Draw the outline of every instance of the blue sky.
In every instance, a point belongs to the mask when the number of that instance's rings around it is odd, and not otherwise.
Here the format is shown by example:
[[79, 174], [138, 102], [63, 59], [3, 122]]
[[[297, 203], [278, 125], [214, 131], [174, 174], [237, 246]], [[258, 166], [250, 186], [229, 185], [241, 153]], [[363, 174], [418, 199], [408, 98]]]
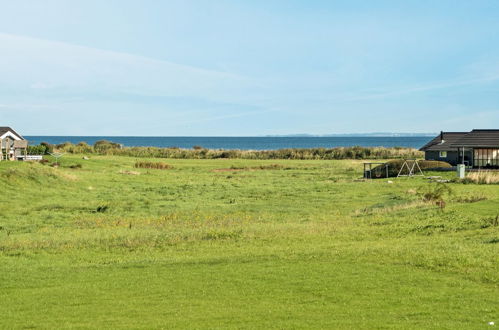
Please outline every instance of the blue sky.
[[499, 1], [297, 1], [257, 0], [237, 1], [71, 0], [0, 0], [0, 126], [9, 125], [26, 135], [96, 135], [223, 136], [307, 133], [318, 134], [372, 132], [426, 132], [468, 130], [475, 128], [499, 128]]

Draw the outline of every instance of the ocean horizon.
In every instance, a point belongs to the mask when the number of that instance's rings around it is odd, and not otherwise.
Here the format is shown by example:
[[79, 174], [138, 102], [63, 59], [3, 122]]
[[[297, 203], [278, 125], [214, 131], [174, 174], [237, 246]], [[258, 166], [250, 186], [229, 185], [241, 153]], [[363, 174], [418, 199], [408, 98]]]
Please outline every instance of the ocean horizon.
[[66, 142], [74, 143], [85, 142], [91, 145], [100, 140], [106, 140], [121, 144], [127, 147], [159, 147], [163, 148], [172, 147], [176, 147], [186, 149], [190, 149], [196, 146], [211, 149], [215, 149], [264, 150], [273, 150], [291, 148], [326, 148], [359, 146], [364, 147], [397, 147], [420, 148], [432, 138], [427, 135], [419, 136], [322, 136], [318, 137], [312, 136], [290, 136], [240, 137], [190, 137], [172, 136], [168, 137], [112, 136], [24, 136], [32, 144], [39, 144], [45, 142], [52, 144], [60, 144]]

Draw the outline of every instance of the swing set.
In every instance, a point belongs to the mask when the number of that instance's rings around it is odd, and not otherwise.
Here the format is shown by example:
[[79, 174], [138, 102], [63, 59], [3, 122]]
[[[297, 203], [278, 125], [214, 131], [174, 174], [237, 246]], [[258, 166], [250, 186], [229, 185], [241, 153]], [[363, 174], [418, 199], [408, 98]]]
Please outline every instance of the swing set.
[[[389, 163], [374, 162], [372, 163], [364, 163], [364, 179], [382, 178], [384, 174], [386, 178], [390, 177], [389, 172]], [[403, 177], [424, 176], [423, 172], [421, 168], [417, 159], [406, 159], [403, 163], [400, 169], [397, 174], [397, 177]]]
[[[409, 160], [404, 160], [404, 162], [397, 176], [397, 177], [408, 176], [406, 177], [419, 176], [424, 176], [424, 175], [417, 159], [407, 159]], [[406, 172], [403, 171], [406, 170]]]

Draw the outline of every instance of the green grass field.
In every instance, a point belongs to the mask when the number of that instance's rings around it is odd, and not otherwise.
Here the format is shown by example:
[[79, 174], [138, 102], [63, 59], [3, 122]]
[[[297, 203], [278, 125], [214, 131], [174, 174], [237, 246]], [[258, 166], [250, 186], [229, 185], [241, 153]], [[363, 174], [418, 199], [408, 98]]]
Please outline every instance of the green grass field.
[[[423, 203], [420, 194], [435, 185], [423, 178], [407, 178], [358, 181], [362, 174], [362, 161], [340, 161], [164, 160], [174, 168], [164, 170], [135, 168], [136, 158], [96, 156], [84, 161], [80, 155], [64, 158], [60, 169], [38, 164], [0, 162], [0, 181], [3, 191], [0, 200], [0, 328], [247, 328], [422, 329], [488, 329], [490, 321], [499, 322], [499, 186], [450, 183], [453, 194], [445, 197], [446, 207], [442, 210], [433, 203]], [[81, 163], [82, 168], [68, 168]], [[455, 173], [444, 173], [449, 179]]]

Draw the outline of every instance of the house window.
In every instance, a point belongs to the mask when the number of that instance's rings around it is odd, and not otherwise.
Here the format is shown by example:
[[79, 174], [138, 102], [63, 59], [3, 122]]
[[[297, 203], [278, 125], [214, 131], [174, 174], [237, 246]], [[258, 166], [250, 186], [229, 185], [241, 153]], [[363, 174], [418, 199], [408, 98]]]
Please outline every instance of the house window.
[[440, 151], [439, 156], [441, 158], [447, 158], [447, 151]]
[[499, 149], [475, 149], [474, 152], [474, 165], [477, 167], [489, 167], [498, 168], [499, 166]]

